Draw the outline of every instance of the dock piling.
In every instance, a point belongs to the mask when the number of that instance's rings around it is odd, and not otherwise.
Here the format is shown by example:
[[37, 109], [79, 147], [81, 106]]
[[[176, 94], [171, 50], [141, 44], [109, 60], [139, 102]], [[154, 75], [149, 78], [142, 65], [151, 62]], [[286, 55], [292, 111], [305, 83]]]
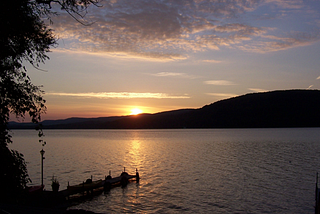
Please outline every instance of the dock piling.
[[138, 183], [140, 179], [138, 169], [136, 167], [136, 180]]

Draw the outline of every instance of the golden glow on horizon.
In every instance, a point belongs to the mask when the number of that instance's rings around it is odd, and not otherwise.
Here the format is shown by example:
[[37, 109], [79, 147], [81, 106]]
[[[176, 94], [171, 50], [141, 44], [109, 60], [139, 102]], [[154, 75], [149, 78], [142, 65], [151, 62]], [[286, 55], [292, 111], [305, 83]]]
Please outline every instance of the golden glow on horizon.
[[135, 108], [133, 109], [131, 109], [131, 111], [130, 115], [137, 115], [142, 113], [143, 111], [141, 109]]

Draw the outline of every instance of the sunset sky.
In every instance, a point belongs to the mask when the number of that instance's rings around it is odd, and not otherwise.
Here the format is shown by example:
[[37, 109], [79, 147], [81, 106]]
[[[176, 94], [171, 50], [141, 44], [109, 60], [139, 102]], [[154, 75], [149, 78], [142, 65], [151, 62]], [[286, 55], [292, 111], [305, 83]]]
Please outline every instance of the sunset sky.
[[48, 110], [43, 119], [62, 119], [72, 117], [99, 117], [129, 115], [132, 109], [139, 109], [143, 112], [150, 113], [187, 108], [198, 108], [222, 99], [255, 92], [291, 89], [320, 89], [320, 0], [250, 0], [246, 1], [238, 0], [223, 1], [211, 0], [106, 0], [100, 3], [101, 7], [90, 7], [83, 21], [87, 26], [81, 24], [64, 12], [54, 18], [51, 27], [58, 38], [59, 45], [49, 53], [50, 60], [40, 67], [45, 71], [36, 70], [31, 66], [27, 66], [29, 75], [35, 85], [43, 85]]

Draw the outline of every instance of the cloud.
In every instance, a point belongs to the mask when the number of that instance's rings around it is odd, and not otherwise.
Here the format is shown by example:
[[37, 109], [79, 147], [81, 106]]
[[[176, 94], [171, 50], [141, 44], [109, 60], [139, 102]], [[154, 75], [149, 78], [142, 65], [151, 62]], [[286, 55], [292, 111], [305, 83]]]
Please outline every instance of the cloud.
[[222, 61], [216, 60], [202, 60], [202, 62], [213, 63], [222, 63]]
[[210, 96], [214, 96], [226, 98], [234, 97], [239, 96], [237, 94], [225, 93], [205, 93]]
[[126, 99], [144, 98], [151, 99], [184, 99], [191, 98], [187, 95], [171, 95], [164, 93], [143, 93], [123, 92], [110, 92], [90, 93], [66, 93], [50, 92], [45, 94], [47, 95], [45, 96], [62, 96], [75, 97], [88, 98], [92, 98], [111, 99], [109, 98]]
[[307, 89], [311, 89], [313, 86], [314, 85], [310, 85]]
[[161, 77], [172, 76], [170, 77], [175, 76], [181, 76], [186, 75], [184, 73], [180, 73], [168, 72], [159, 72], [161, 73], [153, 74], [155, 76], [159, 76]]
[[151, 74], [149, 75], [160, 77], [177, 77], [181, 78], [194, 79], [199, 78], [199, 76], [189, 75], [185, 73], [173, 72], [160, 72], [155, 74]]
[[268, 90], [256, 88], [247, 88], [251, 91], [256, 92], [265, 92]]
[[224, 80], [210, 80], [208, 81], [203, 82], [206, 84], [214, 85], [227, 86], [234, 85], [236, 84], [230, 81]]
[[265, 3], [273, 3], [283, 8], [290, 9], [299, 9], [303, 8], [303, 0], [265, 0]]
[[303, 12], [306, 4], [301, 0], [262, 0], [228, 1], [194, 0], [185, 1], [159, 0], [150, 1], [146, 0], [105, 0], [101, 2], [104, 7], [90, 7], [86, 17], [92, 24], [88, 26], [84, 26], [77, 22], [67, 14], [63, 13], [55, 18], [53, 27], [57, 36], [64, 41], [64, 46], [58, 48], [80, 52], [109, 54], [115, 57], [124, 57], [152, 60], [179, 60], [188, 58], [188, 52], [193, 53], [210, 50], [218, 50], [223, 47], [238, 48], [246, 51], [261, 52], [277, 51], [299, 46], [308, 45], [320, 39], [318, 33], [308, 32], [300, 32], [292, 33], [292, 30], [286, 31], [279, 28], [276, 36], [272, 34], [275, 28], [262, 26], [250, 21], [242, 22], [242, 18], [254, 11], [261, 6], [273, 8], [289, 13], [298, 8]]
[[295, 47], [310, 45], [315, 42], [320, 40], [320, 32], [305, 33], [297, 32], [290, 32], [287, 37], [267, 36], [261, 36], [258, 40], [253, 42], [249, 44], [246, 44], [239, 48], [245, 51], [255, 52], [259, 52], [262, 53], [275, 51], [284, 50]]
[[315, 79], [319, 80], [320, 78], [320, 76], [319, 76]]

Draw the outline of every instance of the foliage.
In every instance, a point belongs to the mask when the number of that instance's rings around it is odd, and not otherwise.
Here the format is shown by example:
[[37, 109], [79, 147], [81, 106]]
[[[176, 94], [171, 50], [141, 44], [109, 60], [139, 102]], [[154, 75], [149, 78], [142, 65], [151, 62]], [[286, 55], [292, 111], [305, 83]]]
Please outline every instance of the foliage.
[[[57, 4], [61, 6], [61, 9], [66, 11], [73, 16], [75, 15], [82, 16], [82, 12], [85, 11], [89, 4], [97, 4], [98, 0], [4, 0], [0, 2], [1, 11], [0, 14], [0, 27], [1, 31], [0, 38], [0, 92], [1, 96], [0, 101], [0, 159], [1, 163], [0, 170], [0, 182], [2, 185], [2, 190], [0, 194], [0, 199], [11, 199], [26, 187], [26, 185], [30, 180], [28, 177], [26, 164], [21, 153], [9, 149], [8, 144], [12, 142], [11, 137], [8, 131], [7, 124], [10, 118], [10, 115], [14, 115], [18, 118], [24, 118], [28, 113], [33, 123], [39, 123], [41, 119], [41, 114], [45, 113], [46, 109], [43, 93], [40, 86], [33, 85], [27, 73], [27, 68], [23, 65], [26, 61], [39, 70], [39, 65], [49, 58], [47, 54], [56, 43], [52, 30], [48, 28], [43, 19], [46, 18], [50, 20], [52, 15], [58, 14], [52, 10], [51, 4]], [[43, 135], [42, 131], [40, 128], [39, 137]]]
[[0, 177], [2, 186], [1, 187], [1, 191], [0, 198], [2, 202], [7, 201], [13, 201], [21, 194], [27, 183], [31, 181], [28, 176], [26, 165], [22, 154], [18, 152], [9, 149], [5, 146], [0, 146], [0, 158], [1, 162], [0, 169], [1, 172]]
[[100, 0], [36, 0], [37, 8], [37, 12], [43, 17], [47, 17], [51, 22], [51, 16], [53, 15], [57, 15], [57, 12], [52, 10], [52, 5], [56, 4], [59, 5], [61, 10], [65, 11], [76, 20], [82, 24], [87, 25], [77, 17], [84, 18], [87, 13], [87, 9], [90, 4], [94, 5], [98, 7], [101, 7], [97, 4], [99, 4]]
[[39, 87], [32, 84], [30, 78], [28, 77], [26, 68], [22, 64], [26, 61], [37, 67], [49, 57], [45, 53], [49, 51], [49, 47], [56, 43], [51, 31], [45, 25], [38, 13], [34, 9], [34, 4], [30, 4], [28, 0], [14, 0], [12, 1], [1, 1], [0, 26], [2, 30], [0, 37], [0, 92], [1, 96], [0, 101], [0, 148], [1, 166], [0, 183], [4, 184], [0, 196], [2, 200], [13, 200], [25, 187], [30, 180], [28, 177], [26, 164], [21, 153], [8, 149], [8, 143], [11, 143], [11, 137], [8, 132], [7, 125], [11, 113], [17, 117], [24, 117], [27, 112], [34, 123], [38, 123], [41, 119], [40, 115], [46, 111], [45, 101], [42, 97], [43, 92]]
[[[45, 101], [42, 97], [43, 92], [40, 87], [32, 84], [30, 78], [28, 77], [26, 68], [23, 66], [23, 62], [26, 61], [37, 67], [47, 59], [50, 59], [46, 54], [51, 46], [56, 42], [50, 29], [48, 29], [42, 20], [34, 4], [30, 4], [29, 0], [15, 0], [11, 1], [1, 1], [1, 7], [3, 11], [0, 14], [0, 27], [2, 30], [0, 37], [0, 49], [2, 50], [0, 54], [0, 91], [1, 95], [0, 106], [1, 116], [0, 121], [3, 129], [6, 129], [6, 123], [9, 120], [10, 112], [18, 117], [24, 117], [27, 111], [35, 124], [41, 119], [40, 115], [45, 112]], [[9, 141], [3, 142], [8, 143]]]

